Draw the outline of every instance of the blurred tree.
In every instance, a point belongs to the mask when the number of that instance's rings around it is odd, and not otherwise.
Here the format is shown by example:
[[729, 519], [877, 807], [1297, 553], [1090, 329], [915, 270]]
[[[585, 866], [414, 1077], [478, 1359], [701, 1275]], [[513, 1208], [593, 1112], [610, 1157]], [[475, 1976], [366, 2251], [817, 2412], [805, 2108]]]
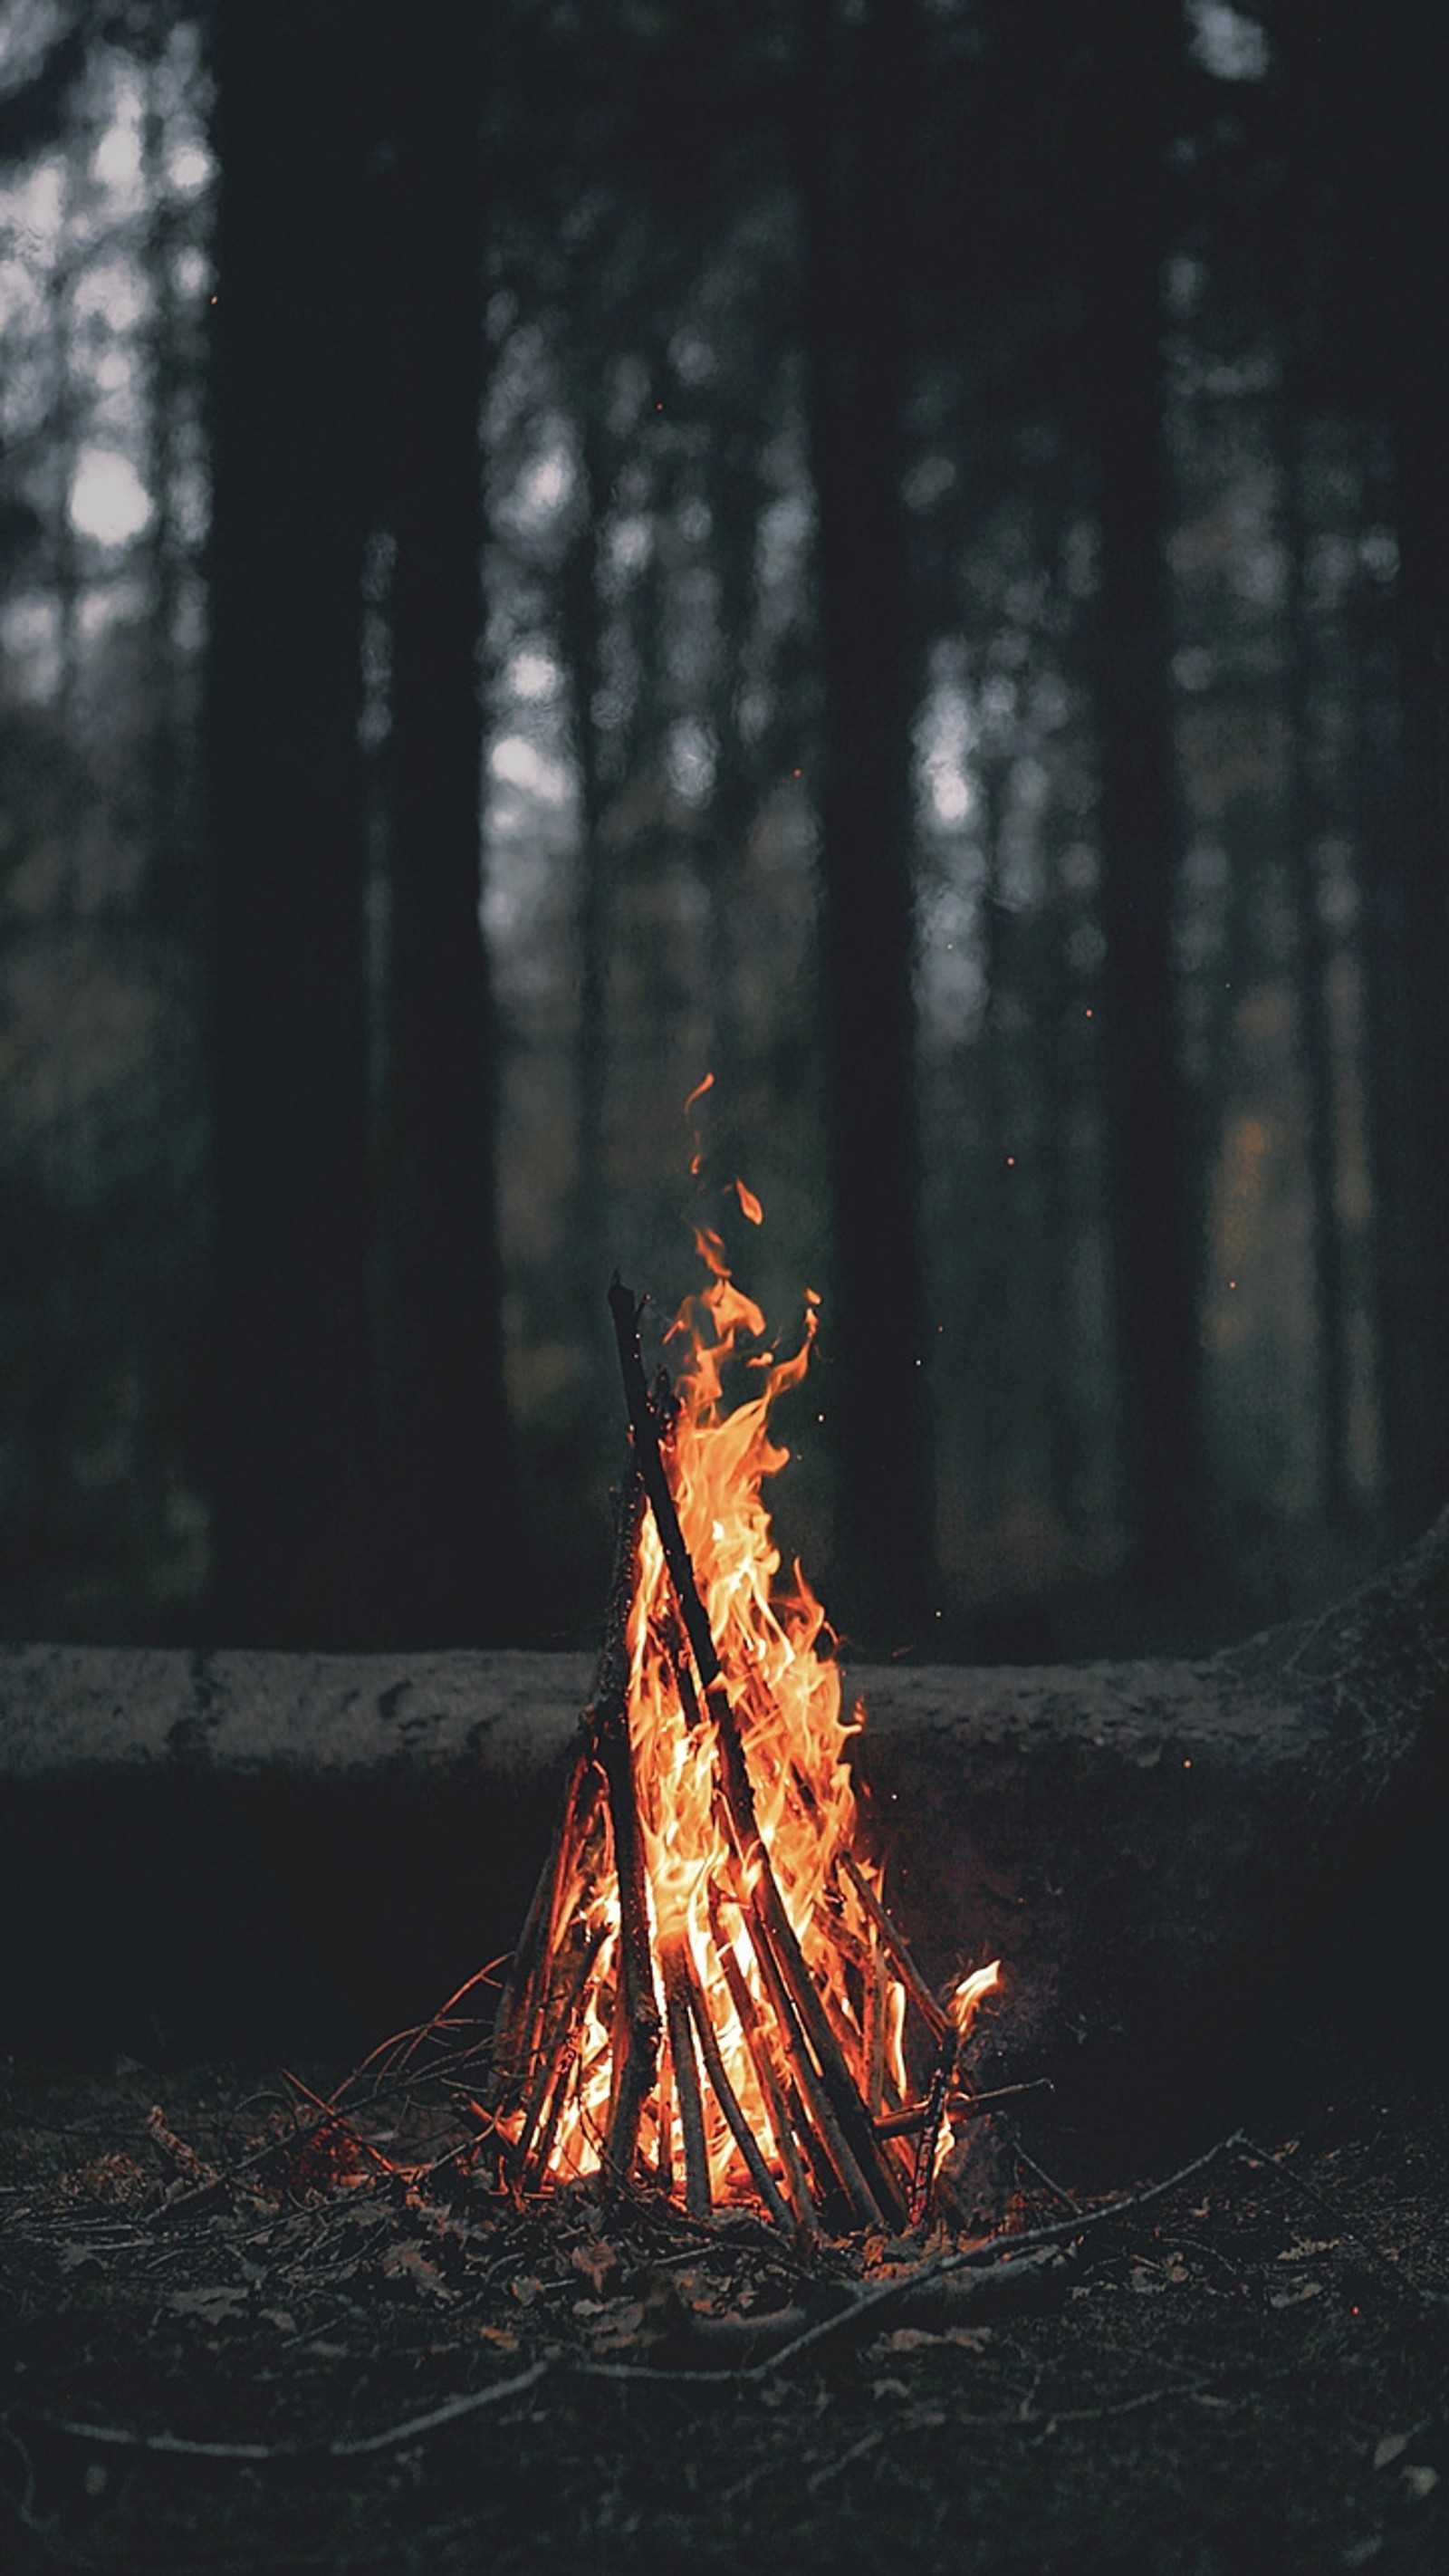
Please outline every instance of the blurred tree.
[[1096, 471], [1102, 583], [1096, 611], [1096, 679], [1102, 860], [1102, 1025], [1124, 1505], [1136, 1575], [1159, 1598], [1183, 1590], [1200, 1572], [1204, 1486], [1200, 1411], [1194, 1194], [1179, 1057], [1172, 929], [1182, 838], [1169, 691], [1171, 647], [1165, 551], [1170, 511], [1164, 443], [1162, 272], [1170, 241], [1168, 154], [1182, 60], [1177, 14], [1110, 0], [1093, 15], [1091, 74], [1099, 154], [1088, 242], [1083, 378]]
[[924, 1294], [919, 1244], [910, 765], [921, 644], [911, 616], [901, 483], [914, 261], [911, 147], [923, 102], [914, 0], [877, 0], [848, 18], [834, 0], [803, 0], [800, 121], [807, 256], [803, 334], [809, 369], [810, 452], [815, 486], [822, 718], [818, 795], [821, 842], [821, 965], [832, 1212], [834, 1409], [841, 1478], [838, 1617], [879, 1649], [915, 1640], [932, 1608], [934, 1545], [923, 1378]]
[[1392, 452], [1392, 502], [1399, 554], [1398, 643], [1403, 782], [1399, 832], [1377, 855], [1382, 923], [1378, 983], [1381, 1365], [1389, 1507], [1398, 1531], [1408, 1538], [1449, 1498], [1449, 1186], [1449, 566], [1449, 506], [1444, 463], [1449, 450], [1449, 177], [1442, 131], [1449, 90], [1449, 27], [1436, 9], [1396, 12], [1381, 47], [1365, 48], [1358, 23], [1351, 25], [1347, 64], [1364, 155], [1364, 219], [1371, 225], [1367, 291], [1368, 356], [1387, 406]]
[[712, 1064], [700, 1213], [743, 1224], [720, 1189], [740, 1169], [767, 1203], [749, 1274], [775, 1316], [805, 1277], [827, 1287], [818, 1409], [797, 1431], [808, 1553], [842, 1622], [878, 1646], [931, 1642], [1055, 1652], [1057, 1619], [1141, 1617], [1145, 1582], [1176, 1607], [1207, 1527], [1224, 1549], [1215, 1624], [1278, 1611], [1437, 1500], [1449, 1458], [1444, 1292], [1449, 1086], [1443, 791], [1444, 182], [1433, 126], [1443, 39], [1414, 11], [1382, 31], [1341, 0], [1014, 9], [1003, 0], [527, 0], [446, 29], [358, 0], [216, 9], [221, 278], [209, 277], [202, 50], [184, 7], [16, 12], [0, 29], [0, 828], [1, 1148], [12, 1254], [0, 1316], [0, 1524], [62, 1624], [198, 1619], [206, 1533], [177, 1437], [199, 1263], [196, 798], [190, 735], [202, 655], [207, 458], [197, 430], [204, 327], [214, 356], [214, 615], [207, 731], [215, 873], [216, 1619], [232, 1635], [486, 1635], [525, 1624], [514, 1493], [548, 1540], [550, 1633], [590, 1624], [618, 1426], [599, 1287], [616, 1260], [672, 1303], [688, 1271], [679, 1101]]
[[219, 185], [212, 385], [212, 515], [207, 739], [211, 848], [213, 1150], [217, 1303], [211, 1466], [218, 1630], [228, 1641], [314, 1647], [357, 1643], [372, 1634], [377, 1612], [375, 1415], [368, 1293], [371, 1223], [363, 934], [363, 784], [359, 741], [363, 553], [374, 500], [369, 401], [378, 366], [369, 295], [364, 13], [344, 0], [219, 0], [213, 31]]
[[[1378, 1360], [1385, 1498], [1396, 1534], [1409, 1537], [1449, 1494], [1449, 1344], [1442, 1318], [1449, 1276], [1449, 1000], [1449, 512], [1442, 461], [1449, 432], [1449, 326], [1442, 286], [1449, 269], [1449, 182], [1442, 145], [1443, 109], [1449, 93], [1449, 40], [1440, 12], [1407, 8], [1377, 29], [1345, 0], [1285, 8], [1273, 14], [1280, 55], [1292, 266], [1295, 410], [1346, 411], [1387, 464], [1367, 477], [1363, 500], [1377, 571], [1359, 636], [1359, 804], [1368, 898], [1364, 942], [1369, 1002]], [[1385, 575], [1394, 579], [1391, 618], [1381, 615]], [[1392, 702], [1378, 683], [1391, 651]]]
[[1306, 467], [1303, 416], [1285, 402], [1279, 406], [1279, 513], [1286, 568], [1284, 667], [1289, 748], [1283, 818], [1296, 919], [1298, 1039], [1309, 1106], [1308, 1156], [1312, 1201], [1316, 1389], [1322, 1508], [1331, 1525], [1342, 1529], [1351, 1517], [1354, 1499], [1349, 1440], [1348, 1313], [1343, 1242], [1339, 1218], [1339, 1117], [1328, 987], [1329, 941], [1321, 907], [1318, 854], [1323, 828], [1315, 762], [1314, 636], [1308, 601]]
[[465, 12], [426, 25], [381, 13], [378, 115], [384, 157], [382, 334], [374, 355], [387, 405], [384, 508], [392, 537], [390, 730], [386, 748], [388, 943], [385, 1242], [385, 1543], [379, 1592], [386, 1635], [397, 1644], [482, 1643], [516, 1635], [529, 1617], [515, 1455], [502, 1378], [501, 1280], [497, 1226], [498, 1040], [490, 972], [480, 924], [483, 726], [480, 690], [482, 474], [478, 440], [483, 391], [484, 21]]

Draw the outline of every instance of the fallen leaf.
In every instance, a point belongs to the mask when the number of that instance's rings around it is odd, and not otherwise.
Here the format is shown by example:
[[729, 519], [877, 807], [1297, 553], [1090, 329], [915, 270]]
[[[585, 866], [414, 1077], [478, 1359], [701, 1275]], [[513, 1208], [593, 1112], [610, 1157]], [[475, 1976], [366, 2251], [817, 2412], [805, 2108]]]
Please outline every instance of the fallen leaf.
[[897, 2352], [902, 2353], [925, 2347], [950, 2347], [978, 2352], [984, 2349], [991, 2338], [991, 2328], [955, 2326], [938, 2331], [905, 2325], [877, 2338], [874, 2348], [879, 2353]]
[[610, 2274], [618, 2268], [619, 2258], [614, 2248], [604, 2240], [594, 2243], [580, 2244], [573, 2249], [570, 2259], [573, 2267], [587, 2279], [596, 2294], [600, 2293]]
[[59, 2268], [63, 2273], [72, 2274], [83, 2272], [99, 2277], [103, 2276], [105, 2268], [93, 2248], [83, 2243], [67, 2242], [62, 2247], [58, 2258]]
[[883, 2377], [870, 2383], [870, 2393], [873, 2399], [879, 2400], [888, 2397], [910, 2398], [911, 2392], [907, 2384], [897, 2377]]
[[509, 2330], [485, 2324], [477, 2328], [480, 2338], [494, 2347], [505, 2352], [513, 2352], [519, 2349], [519, 2337]]
[[428, 2259], [416, 2244], [406, 2243], [386, 2249], [381, 2266], [384, 2276], [391, 2279], [406, 2279], [420, 2292], [447, 2302], [453, 2302], [459, 2294], [443, 2282], [437, 2266]]
[[1375, 2446], [1372, 2461], [1372, 2468], [1377, 2472], [1402, 2456], [1408, 2446], [1409, 2436], [1402, 2433], [1392, 2433], [1382, 2437]]
[[613, 2303], [590, 2329], [596, 2340], [596, 2349], [602, 2353], [624, 2350], [637, 2339], [644, 2322], [645, 2310], [641, 2301]]
[[1316, 2281], [1307, 2281], [1291, 2289], [1286, 2289], [1270, 2295], [1269, 2305], [1277, 2311], [1314, 2299], [1322, 2294], [1322, 2284]]
[[1400, 2474], [1402, 2485], [1413, 2500], [1422, 2501], [1432, 2494], [1439, 2482], [1439, 2473], [1430, 2465], [1421, 2463], [1405, 2464]]
[[261, 2310], [262, 2321], [273, 2326], [277, 2332], [290, 2335], [296, 2332], [296, 2321], [291, 2312], [279, 2307], [271, 2307]]
[[246, 2306], [248, 2294], [245, 2289], [227, 2285], [176, 2291], [169, 2294], [165, 2303], [174, 2314], [185, 2316], [194, 2316], [206, 2323], [216, 2323], [234, 2315]]
[[359, 2198], [349, 2211], [349, 2221], [352, 2227], [358, 2229], [371, 2229], [387, 2223], [391, 2215], [390, 2211], [382, 2202]]
[[508, 2286], [510, 2295], [521, 2305], [528, 2306], [536, 2299], [543, 2285], [537, 2277], [524, 2275], [514, 2279]]
[[109, 2202], [124, 2201], [138, 2197], [148, 2188], [146, 2175], [130, 2156], [120, 2152], [109, 2152], [95, 2159], [82, 2168], [77, 2177], [79, 2186], [97, 2199]]
[[215, 2188], [219, 2178], [215, 2169], [170, 2128], [161, 2105], [152, 2105], [146, 2119], [146, 2131], [165, 2163], [189, 2190]]

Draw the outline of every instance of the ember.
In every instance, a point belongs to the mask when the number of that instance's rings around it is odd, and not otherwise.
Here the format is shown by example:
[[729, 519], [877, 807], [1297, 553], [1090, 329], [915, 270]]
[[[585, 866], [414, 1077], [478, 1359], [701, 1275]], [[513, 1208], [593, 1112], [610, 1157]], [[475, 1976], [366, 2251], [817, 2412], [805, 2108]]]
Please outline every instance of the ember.
[[[959, 2059], [981, 1998], [998, 1983], [998, 1962], [963, 1977], [944, 2005], [925, 1982], [883, 1903], [881, 1870], [859, 1854], [841, 1682], [824, 1613], [797, 1566], [786, 1584], [760, 1488], [789, 1455], [770, 1433], [773, 1404], [808, 1368], [819, 1301], [807, 1290], [804, 1335], [793, 1357], [774, 1356], [760, 1309], [733, 1283], [718, 1236], [695, 1234], [710, 1285], [682, 1309], [667, 1337], [684, 1348], [677, 1385], [644, 1377], [635, 1297], [616, 1280], [610, 1294], [630, 1415], [631, 1448], [598, 1678], [546, 1861], [499, 2010], [492, 2103], [506, 2180], [529, 2189], [605, 2171], [681, 2199], [692, 2214], [739, 2202], [763, 2207], [781, 2226], [898, 2227], [923, 2220], [955, 2115], [971, 2112]], [[761, 1373], [760, 1391], [726, 1410], [725, 1373], [734, 1363]], [[930, 2045], [924, 2091], [911, 2093], [912, 2013]], [[760, 1203], [738, 1183], [740, 1207], [757, 1223]]]

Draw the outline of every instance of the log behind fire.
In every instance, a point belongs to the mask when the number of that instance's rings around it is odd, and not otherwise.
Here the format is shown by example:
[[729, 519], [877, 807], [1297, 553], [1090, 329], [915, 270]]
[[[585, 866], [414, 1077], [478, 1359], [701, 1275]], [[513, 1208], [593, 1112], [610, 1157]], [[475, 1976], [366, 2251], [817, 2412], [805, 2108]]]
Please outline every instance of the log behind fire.
[[968, 1953], [1001, 1952], [1009, 1973], [980, 2065], [984, 2081], [1048, 2071], [1071, 2093], [1164, 2090], [1183, 2104], [1221, 2087], [1235, 2057], [1284, 2038], [1284, 2016], [1350, 1979], [1344, 2011], [1416, 1991], [1415, 1960], [1404, 1948], [1433, 1940], [1445, 1910], [1444, 1836], [1449, 1799], [1449, 1512], [1397, 1566], [1318, 1618], [1281, 1627], [1201, 1661], [1161, 1660], [944, 1672], [897, 1670], [867, 1684], [867, 1827], [898, 1864], [888, 1875], [898, 1914], [934, 1969], [948, 1966], [952, 1938]]
[[[892, 1905], [932, 1977], [1000, 1952], [1007, 1979], [976, 2060], [982, 2080], [1052, 2073], [1070, 2104], [1130, 2084], [1189, 2097], [1191, 2068], [1219, 2104], [1266, 2001], [1324, 1985], [1357, 1950], [1407, 1990], [1412, 1963], [1385, 1945], [1429, 1934], [1404, 1923], [1403, 1897], [1437, 1899], [1449, 1782], [1449, 1513], [1398, 1565], [1327, 1614], [1208, 1659], [1041, 1668], [858, 1669], [847, 1677], [870, 1711], [858, 1752], [867, 1833], [888, 1857]], [[588, 1657], [481, 1655], [345, 1657], [33, 1647], [0, 1649], [0, 2034], [7, 2042], [61, 2030], [118, 2041], [142, 2054], [311, 2035], [352, 2047], [427, 2011], [463, 1976], [515, 1936], [592, 1672]]]

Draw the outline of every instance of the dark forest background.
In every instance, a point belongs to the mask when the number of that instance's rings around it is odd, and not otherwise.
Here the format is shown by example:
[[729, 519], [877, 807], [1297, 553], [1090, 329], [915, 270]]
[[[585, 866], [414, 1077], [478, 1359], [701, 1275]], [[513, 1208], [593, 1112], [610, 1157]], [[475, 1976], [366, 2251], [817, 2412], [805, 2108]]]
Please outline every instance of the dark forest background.
[[[821, 1364], [797, 1403], [779, 1509], [838, 1625], [875, 1653], [1036, 1655], [1209, 1639], [1324, 1598], [1449, 1497], [1449, 918], [1446, 914], [1446, 44], [1442, 11], [1288, 0], [501, 0], [473, 11], [362, 0], [9, 0], [0, 42], [0, 1618], [6, 1634], [317, 1646], [579, 1641], [596, 1623], [622, 1435], [603, 1292], [614, 1266], [669, 1306], [693, 1280], [689, 1221], [716, 1222], [782, 1334], [821, 1290]], [[682, 1103], [708, 1067], [698, 1186]], [[739, 1173], [765, 1202], [758, 1235], [727, 1190]]]

